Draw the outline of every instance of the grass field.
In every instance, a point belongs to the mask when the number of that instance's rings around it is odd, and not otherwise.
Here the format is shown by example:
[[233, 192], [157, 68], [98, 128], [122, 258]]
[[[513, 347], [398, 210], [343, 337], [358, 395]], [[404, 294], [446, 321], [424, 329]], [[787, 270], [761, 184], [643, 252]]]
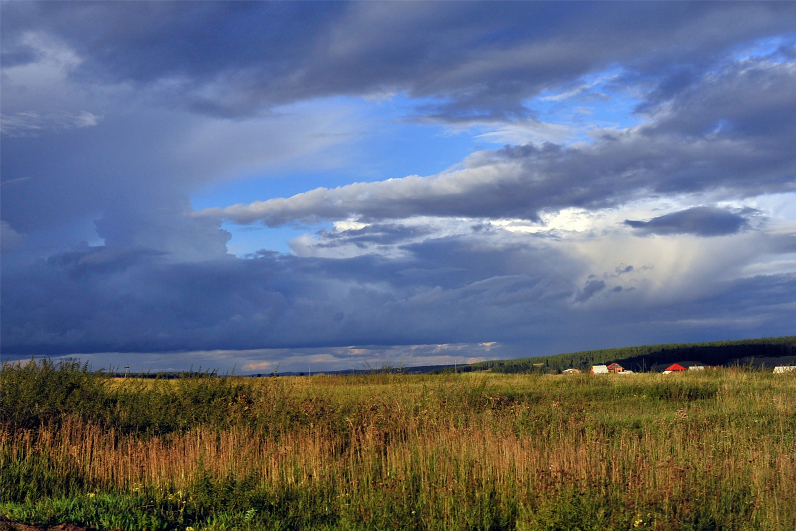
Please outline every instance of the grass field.
[[35, 524], [78, 523], [104, 529], [516, 529], [692, 529], [796, 530], [796, 374], [775, 375], [750, 369], [721, 369], [675, 375], [645, 374], [622, 376], [492, 374], [403, 375], [385, 372], [366, 375], [263, 378], [212, 377], [171, 380], [111, 379], [75, 363], [4, 365], [2, 373], [0, 452], [0, 515], [11, 520]]

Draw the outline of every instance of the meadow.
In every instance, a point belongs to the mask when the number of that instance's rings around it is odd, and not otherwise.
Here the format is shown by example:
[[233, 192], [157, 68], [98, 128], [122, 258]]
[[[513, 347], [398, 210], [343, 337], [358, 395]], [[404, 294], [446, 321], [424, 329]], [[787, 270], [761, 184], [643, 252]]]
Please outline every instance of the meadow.
[[748, 367], [698, 371], [674, 375], [558, 375], [482, 373], [421, 375], [385, 371], [349, 376], [275, 377], [251, 378], [205, 375], [173, 379], [115, 379], [74, 362], [40, 362], [2, 366], [0, 446], [0, 516], [11, 521], [51, 525], [68, 522], [104, 529], [144, 530], [375, 529], [670, 530], [796, 530], [796, 374], [775, 375]]

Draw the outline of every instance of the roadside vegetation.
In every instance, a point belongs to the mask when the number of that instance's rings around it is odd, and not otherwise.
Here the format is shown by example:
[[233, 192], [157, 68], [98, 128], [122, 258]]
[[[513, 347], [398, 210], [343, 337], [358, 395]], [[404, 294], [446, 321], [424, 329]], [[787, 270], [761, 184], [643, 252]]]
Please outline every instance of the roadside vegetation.
[[643, 374], [617, 376], [472, 373], [410, 376], [387, 371], [364, 375], [262, 378], [190, 377], [169, 380], [112, 378], [74, 362], [45, 361], [2, 365], [0, 445], [0, 518], [32, 524], [74, 523], [104, 529], [144, 530], [375, 529], [501, 529], [796, 530], [796, 374], [775, 375], [746, 366], [673, 375]]

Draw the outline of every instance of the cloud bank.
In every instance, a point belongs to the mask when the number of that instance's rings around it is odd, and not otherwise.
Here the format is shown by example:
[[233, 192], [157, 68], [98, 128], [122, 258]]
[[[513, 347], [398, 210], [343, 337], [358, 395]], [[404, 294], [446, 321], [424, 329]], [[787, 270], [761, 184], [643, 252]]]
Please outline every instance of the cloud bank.
[[[514, 217], [538, 221], [540, 211], [577, 207], [595, 209], [615, 206], [651, 194], [711, 193], [715, 197], [724, 199], [795, 190], [796, 154], [786, 146], [796, 144], [792, 121], [796, 116], [796, 64], [747, 60], [727, 67], [720, 73], [708, 73], [690, 89], [646, 112], [650, 122], [628, 130], [601, 130], [593, 132], [594, 142], [589, 145], [530, 144], [474, 154], [464, 161], [463, 166], [429, 177], [412, 176], [371, 183], [357, 183], [333, 189], [320, 188], [289, 197], [205, 210], [199, 214], [248, 224], [259, 220], [270, 226], [327, 219], [372, 221], [420, 216], [456, 216], [494, 218]], [[742, 112], [701, 103], [715, 100], [747, 103]], [[701, 210], [690, 213], [693, 222]]]
[[[2, 9], [2, 251], [0, 350], [10, 356], [124, 353], [167, 361], [212, 357], [257, 368], [324, 355], [329, 368], [356, 358], [351, 347], [410, 355], [414, 361], [449, 359], [434, 349], [454, 344], [461, 359], [485, 357], [483, 344], [498, 344], [497, 355], [507, 357], [632, 344], [790, 334], [796, 311], [796, 127], [796, 8], [788, 3], [516, 3], [161, 3], [5, 2]], [[257, 233], [288, 240], [277, 253]]]

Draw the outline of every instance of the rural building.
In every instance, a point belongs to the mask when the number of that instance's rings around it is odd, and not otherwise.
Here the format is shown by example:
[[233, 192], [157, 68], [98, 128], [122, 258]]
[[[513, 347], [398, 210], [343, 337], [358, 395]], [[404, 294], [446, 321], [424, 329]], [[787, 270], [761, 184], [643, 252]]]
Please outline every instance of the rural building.
[[700, 361], [684, 361], [682, 360], [675, 363], [670, 362], [666, 363], [656, 363], [650, 367], [651, 372], [663, 373], [678, 372], [696, 370], [704, 370], [714, 368]]
[[581, 372], [579, 369], [575, 368], [571, 368], [562, 371], [562, 374], [580, 374]]
[[780, 374], [792, 372], [796, 372], [796, 366], [779, 366], [775, 367], [773, 372], [776, 374]]
[[686, 368], [679, 364], [675, 363], [666, 368], [663, 372], [663, 374], [668, 374], [672, 373], [685, 372]]
[[609, 374], [608, 367], [605, 365], [595, 365], [591, 367], [590, 373], [593, 374]]
[[625, 370], [622, 366], [615, 362], [607, 366], [607, 371], [610, 373], [620, 373], [625, 372]]

